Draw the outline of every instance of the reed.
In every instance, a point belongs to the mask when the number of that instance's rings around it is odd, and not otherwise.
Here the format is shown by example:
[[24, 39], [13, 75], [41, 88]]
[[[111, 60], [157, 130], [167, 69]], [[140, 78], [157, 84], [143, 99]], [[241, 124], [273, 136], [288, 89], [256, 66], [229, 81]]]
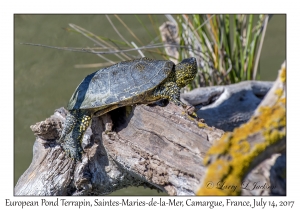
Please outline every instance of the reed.
[[[163, 41], [159, 28], [161, 24], [156, 19], [156, 15], [148, 15], [149, 22], [142, 21], [139, 15], [134, 16], [140, 25], [136, 25], [137, 28], [143, 28], [145, 34], [142, 39], [137, 36], [134, 29], [129, 27], [125, 21], [118, 15], [105, 15], [119, 39], [113, 39], [95, 34], [81, 27], [74, 24], [69, 25], [68, 31], [78, 33], [93, 41], [95, 46], [83, 49], [86, 51], [94, 53], [106, 61], [105, 64], [112, 64], [124, 60], [132, 59], [145, 56], [155, 58], [171, 59], [176, 62], [180, 62], [184, 58], [193, 56], [197, 59], [199, 68], [197, 78], [184, 90], [190, 90], [198, 87], [229, 84], [235, 83], [246, 80], [252, 80], [259, 79], [259, 62], [263, 41], [270, 15], [250, 15], [237, 14], [233, 15], [223, 14], [213, 15], [196, 14], [192, 15], [165, 15], [167, 21], [174, 25], [176, 37], [170, 42]], [[176, 57], [166, 51], [167, 47], [172, 47], [176, 49]], [[115, 25], [122, 26], [121, 30]], [[127, 34], [126, 38], [123, 34]]]

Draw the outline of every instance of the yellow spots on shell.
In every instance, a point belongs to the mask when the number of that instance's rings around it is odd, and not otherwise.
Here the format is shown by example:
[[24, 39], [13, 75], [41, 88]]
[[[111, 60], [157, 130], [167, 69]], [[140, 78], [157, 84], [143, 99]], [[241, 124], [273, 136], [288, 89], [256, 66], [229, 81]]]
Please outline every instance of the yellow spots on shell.
[[152, 59], [147, 57], [143, 57], [142, 59], [141, 57], [141, 60], [149, 62], [151, 61], [155, 61]]
[[170, 76], [171, 70], [172, 72], [172, 67], [168, 67], [170, 68], [164, 68], [163, 71], [164, 74]]
[[145, 65], [138, 63], [135, 67], [137, 70], [142, 71], [145, 69]]

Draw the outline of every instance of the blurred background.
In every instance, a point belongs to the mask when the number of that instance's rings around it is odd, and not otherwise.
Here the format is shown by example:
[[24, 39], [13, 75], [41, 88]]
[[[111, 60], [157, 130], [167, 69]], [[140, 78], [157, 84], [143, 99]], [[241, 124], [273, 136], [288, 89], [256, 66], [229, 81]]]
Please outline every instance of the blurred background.
[[[104, 59], [94, 54], [78, 52], [73, 52], [19, 44], [25, 42], [63, 47], [77, 47], [81, 48], [94, 47], [95, 43], [88, 38], [94, 37], [90, 33], [103, 37], [108, 41], [113, 40], [120, 40], [120, 36], [115, 31], [110, 21], [123, 37], [129, 42], [133, 41], [140, 46], [145, 46], [160, 38], [158, 29], [161, 24], [168, 20], [165, 15], [108, 15], [109, 19], [104, 15], [14, 15], [14, 22], [14, 127], [14, 187], [20, 177], [31, 163], [33, 145], [35, 138], [29, 126], [50, 117], [58, 107], [66, 106], [75, 89], [85, 76], [109, 64], [110, 61], [119, 62], [118, 58], [113, 55], [106, 55]], [[286, 15], [273, 15], [267, 26], [260, 56], [258, 79], [272, 81], [277, 77], [277, 72], [286, 57]], [[155, 190], [145, 189], [141, 187], [133, 187], [116, 191], [111, 195], [166, 195]], [[146, 52], [146, 56], [157, 59], [165, 58], [163, 54]], [[73, 23], [81, 32], [68, 25]], [[137, 52], [131, 55], [139, 56]], [[111, 41], [112, 46], [117, 42]]]

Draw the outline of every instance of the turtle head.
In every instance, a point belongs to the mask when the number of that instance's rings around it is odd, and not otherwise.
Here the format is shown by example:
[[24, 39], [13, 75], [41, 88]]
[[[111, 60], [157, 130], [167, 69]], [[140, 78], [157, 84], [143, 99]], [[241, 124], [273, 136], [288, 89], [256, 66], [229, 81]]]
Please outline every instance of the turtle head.
[[176, 80], [176, 84], [181, 88], [185, 86], [191, 82], [195, 77], [197, 72], [197, 63], [195, 58], [193, 57], [185, 59], [180, 63], [178, 63], [175, 67]]

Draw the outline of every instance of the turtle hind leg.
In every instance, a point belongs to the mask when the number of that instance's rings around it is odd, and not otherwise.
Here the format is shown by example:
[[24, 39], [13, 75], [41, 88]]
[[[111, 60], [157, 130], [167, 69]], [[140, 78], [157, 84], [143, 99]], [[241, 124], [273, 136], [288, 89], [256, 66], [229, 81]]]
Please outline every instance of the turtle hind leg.
[[67, 135], [65, 139], [64, 143], [62, 143], [62, 147], [65, 152], [65, 153], [68, 158], [75, 159], [77, 161], [81, 161], [82, 159], [82, 153], [84, 152], [78, 140], [74, 138], [74, 136], [73, 131]]
[[78, 142], [82, 143], [82, 139], [84, 134], [91, 122], [91, 117], [90, 115], [85, 113], [81, 113], [78, 119], [79, 121], [79, 132], [78, 137], [76, 136], [79, 141]]
[[58, 141], [60, 143], [64, 141], [67, 134], [71, 132], [75, 125], [77, 120], [77, 110], [71, 110], [68, 114], [65, 121], [63, 130], [62, 131], [61, 135]]
[[90, 113], [84, 110], [77, 110], [78, 111], [77, 113], [76, 120], [75, 124], [71, 130], [68, 134], [65, 134], [64, 141], [62, 144], [62, 147], [66, 154], [68, 156], [79, 161], [81, 161], [82, 154], [84, 151], [81, 145], [84, 134], [89, 125], [90, 125], [91, 119]]

